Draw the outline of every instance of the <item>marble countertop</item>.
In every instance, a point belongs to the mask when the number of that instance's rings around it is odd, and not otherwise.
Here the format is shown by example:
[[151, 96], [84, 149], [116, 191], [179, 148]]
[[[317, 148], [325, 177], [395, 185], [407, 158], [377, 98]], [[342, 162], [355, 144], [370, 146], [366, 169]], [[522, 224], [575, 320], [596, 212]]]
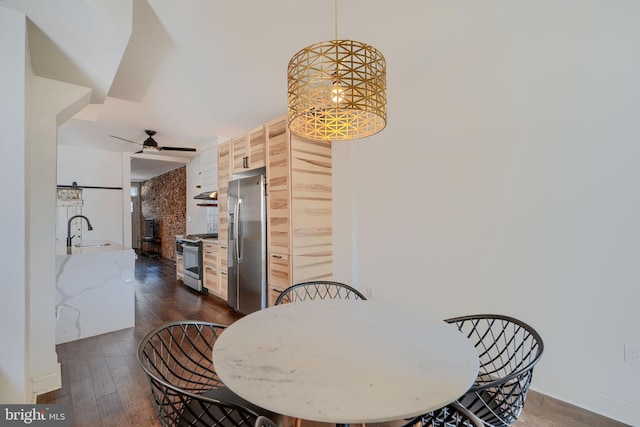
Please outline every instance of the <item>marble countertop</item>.
[[122, 244], [107, 240], [89, 241], [84, 240], [80, 246], [74, 245], [74, 251], [78, 251], [72, 255], [83, 254], [89, 254], [111, 252], [127, 250], [131, 250], [131, 248], [123, 246]]
[[229, 388], [244, 398], [266, 409], [293, 417], [329, 423], [364, 423], [400, 420], [425, 413], [454, 401], [472, 385], [478, 373], [478, 356], [472, 343], [454, 327], [422, 310], [410, 310], [396, 304], [387, 304], [377, 301], [335, 300], [316, 300], [279, 305], [253, 313], [235, 322], [222, 333], [213, 348], [213, 359], [217, 373]]

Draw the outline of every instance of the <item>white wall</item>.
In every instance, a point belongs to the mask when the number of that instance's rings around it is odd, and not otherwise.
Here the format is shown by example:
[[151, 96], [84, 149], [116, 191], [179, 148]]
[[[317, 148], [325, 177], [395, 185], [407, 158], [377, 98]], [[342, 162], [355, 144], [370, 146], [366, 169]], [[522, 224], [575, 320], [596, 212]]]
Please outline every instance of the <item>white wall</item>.
[[333, 250], [333, 280], [352, 285], [359, 289], [363, 294], [367, 295], [369, 290], [366, 285], [358, 286], [357, 270], [354, 266], [356, 257], [354, 240], [357, 229], [356, 215], [357, 211], [356, 200], [353, 196], [353, 185], [357, 177], [351, 175], [356, 172], [352, 165], [351, 153], [355, 150], [355, 144], [347, 143], [333, 143], [332, 148], [332, 181], [333, 195], [332, 228]]
[[[122, 188], [122, 190], [83, 188], [83, 204], [82, 213], [90, 219], [94, 231], [88, 231], [83, 224], [82, 240], [110, 240], [124, 245], [125, 235], [130, 236], [130, 230], [124, 234], [124, 222], [130, 223], [130, 213], [127, 218], [123, 218], [123, 202], [130, 200], [130, 181], [123, 181], [123, 153], [117, 152], [91, 149], [72, 146], [58, 145], [58, 160], [57, 181], [58, 185], [70, 185], [75, 181], [80, 186], [111, 187]], [[67, 230], [62, 230], [65, 237]], [[128, 197], [122, 197], [125, 192]]]
[[9, 305], [2, 308], [3, 324], [12, 326], [3, 328], [3, 339], [11, 344], [2, 358], [0, 400], [4, 403], [19, 403], [34, 402], [35, 394], [49, 391], [60, 386], [60, 375], [55, 348], [54, 296], [55, 282], [55, 205], [56, 133], [57, 125], [89, 102], [90, 90], [33, 76], [26, 48], [26, 21], [23, 15], [0, 8], [4, 40], [12, 40], [13, 47], [0, 42], [0, 49], [9, 64], [15, 64], [15, 68], [3, 67], [0, 82], [7, 82], [2, 88], [0, 119], [8, 142], [2, 170], [3, 195], [8, 203], [3, 204], [2, 223], [6, 225], [4, 235], [14, 243], [7, 254], [2, 254], [7, 285], [3, 290], [3, 300]]
[[29, 340], [31, 373], [34, 396], [55, 389], [61, 386], [60, 370], [55, 349], [55, 302], [56, 268], [55, 255], [56, 197], [56, 134], [58, 125], [89, 103], [91, 93], [89, 89], [49, 79], [33, 76], [31, 80], [31, 89], [29, 118], [28, 195], [28, 218], [29, 290], [30, 298], [28, 306], [29, 314]]
[[186, 166], [186, 184], [187, 188], [186, 195], [186, 234], [201, 234], [206, 232], [206, 216], [205, 209], [197, 206], [193, 197], [201, 192], [197, 186], [201, 186], [202, 180], [200, 166], [200, 154], [192, 159]]
[[[216, 210], [215, 212], [208, 212], [214, 214], [217, 213], [217, 208], [211, 208], [196, 205], [204, 201], [194, 200], [194, 196], [205, 191], [214, 191], [218, 189], [218, 176], [217, 149], [218, 139], [201, 144], [199, 155], [193, 158], [186, 166], [186, 183], [187, 187], [186, 204], [186, 214], [187, 216], [186, 229], [187, 234], [203, 234], [211, 231], [207, 229], [207, 211]], [[220, 138], [221, 141], [227, 138]]]
[[3, 237], [13, 244], [0, 247], [0, 261], [3, 273], [0, 303], [0, 322], [3, 326], [0, 333], [1, 341], [11, 345], [4, 345], [0, 359], [0, 403], [25, 403], [30, 393], [29, 387], [27, 317], [27, 260], [25, 232], [27, 227], [26, 222], [26, 121], [26, 75], [28, 58], [26, 54], [26, 17], [22, 14], [0, 7], [0, 26], [2, 35], [0, 39], [0, 55], [3, 59], [3, 64], [0, 68], [0, 129], [2, 129], [3, 163], [0, 169], [0, 187], [3, 198], [3, 205], [0, 211], [0, 221]]
[[[424, 11], [416, 11], [416, 22], [404, 22], [405, 29], [417, 24], [434, 28], [434, 37], [423, 50], [406, 55], [395, 49], [376, 46], [387, 55], [389, 122], [382, 134], [352, 143], [348, 166], [355, 181], [349, 196], [355, 200], [355, 208], [343, 201], [349, 186], [335, 186], [337, 230], [355, 215], [354, 266], [359, 288], [373, 287], [376, 299], [398, 300], [445, 317], [490, 311], [514, 316], [534, 326], [545, 340], [545, 353], [534, 374], [534, 389], [633, 425], [640, 425], [640, 361], [623, 361], [623, 341], [640, 344], [640, 285], [639, 255], [640, 251], [640, 199], [636, 185], [640, 180], [640, 56], [638, 52], [640, 3], [632, 1], [568, 1], [452, 3], [425, 2]], [[346, 271], [341, 258], [335, 258], [336, 271]], [[333, 165], [345, 163], [338, 157]]]

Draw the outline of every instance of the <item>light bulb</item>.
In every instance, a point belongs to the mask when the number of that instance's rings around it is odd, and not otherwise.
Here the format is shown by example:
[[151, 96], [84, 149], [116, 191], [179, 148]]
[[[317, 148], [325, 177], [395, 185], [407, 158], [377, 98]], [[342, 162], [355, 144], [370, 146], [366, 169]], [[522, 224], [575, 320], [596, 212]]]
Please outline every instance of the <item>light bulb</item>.
[[343, 88], [339, 86], [334, 86], [331, 91], [331, 100], [335, 103], [339, 103], [343, 101], [345, 96], [345, 92]]

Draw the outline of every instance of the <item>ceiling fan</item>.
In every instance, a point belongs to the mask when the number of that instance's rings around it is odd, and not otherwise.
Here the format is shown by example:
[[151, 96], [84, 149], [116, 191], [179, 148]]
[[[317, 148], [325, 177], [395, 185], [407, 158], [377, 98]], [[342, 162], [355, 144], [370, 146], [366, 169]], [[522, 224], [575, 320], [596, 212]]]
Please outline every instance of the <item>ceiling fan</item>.
[[194, 148], [182, 147], [177, 147], [159, 146], [157, 142], [153, 138], [157, 131], [151, 130], [144, 130], [148, 137], [143, 143], [133, 141], [113, 135], [109, 136], [115, 138], [136, 144], [141, 145], [143, 149], [133, 154], [137, 154], [152, 150], [153, 151], [171, 151], [194, 152], [198, 151]]

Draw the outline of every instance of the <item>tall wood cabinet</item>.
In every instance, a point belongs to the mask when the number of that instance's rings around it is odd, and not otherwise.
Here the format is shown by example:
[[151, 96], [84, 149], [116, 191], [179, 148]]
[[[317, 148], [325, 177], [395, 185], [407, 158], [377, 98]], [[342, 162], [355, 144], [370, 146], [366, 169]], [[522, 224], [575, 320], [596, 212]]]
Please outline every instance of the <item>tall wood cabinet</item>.
[[303, 139], [291, 134], [288, 129], [286, 117], [280, 117], [239, 137], [219, 145], [218, 181], [219, 227], [218, 272], [219, 290], [227, 288], [228, 242], [228, 183], [233, 174], [266, 166], [267, 184], [268, 280], [269, 306], [273, 304], [278, 295], [286, 288], [297, 283], [313, 280], [329, 280], [333, 277], [332, 263], [332, 156], [330, 143]]
[[289, 133], [285, 116], [265, 124], [267, 145], [268, 223], [269, 303], [272, 304], [282, 290], [293, 284], [313, 280], [330, 280], [332, 275], [332, 158], [330, 143], [303, 139]]
[[218, 204], [219, 208], [218, 217], [219, 224], [218, 237], [218, 246], [217, 258], [218, 276], [217, 275], [219, 295], [226, 300], [228, 283], [227, 267], [228, 263], [228, 248], [227, 244], [228, 240], [228, 185], [231, 175], [231, 142], [227, 141], [218, 145]]

